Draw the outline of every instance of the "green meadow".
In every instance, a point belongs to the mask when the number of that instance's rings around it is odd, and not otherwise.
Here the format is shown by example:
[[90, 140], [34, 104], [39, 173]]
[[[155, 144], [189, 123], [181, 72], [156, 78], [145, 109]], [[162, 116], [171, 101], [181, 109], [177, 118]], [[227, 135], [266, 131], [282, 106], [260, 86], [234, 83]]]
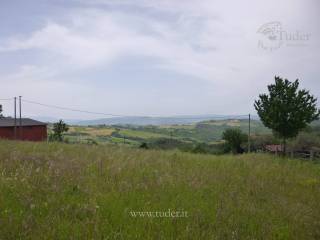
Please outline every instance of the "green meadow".
[[[43, 143], [27, 143], [7, 141], [0, 141], [0, 239], [280, 239], [320, 239], [320, 165], [314, 162], [291, 159], [262, 154], [226, 155], [220, 156], [185, 153], [174, 151], [146, 150], [129, 148], [124, 145], [98, 145]], [[188, 213], [184, 217], [162, 216], [133, 216], [131, 212], [166, 212], [170, 210]]]
[[[144, 126], [126, 125], [113, 125], [109, 126], [105, 125], [91, 126], [71, 126], [65, 137], [70, 143], [85, 143], [89, 141], [93, 141], [99, 144], [114, 143], [123, 143], [125, 138], [125, 143], [134, 147], [141, 145], [143, 143], [147, 143], [151, 144], [158, 140], [169, 139], [174, 139], [177, 143], [195, 145], [201, 143], [213, 144], [219, 142], [221, 139], [223, 131], [229, 128], [234, 127], [240, 128], [244, 133], [248, 132], [248, 120], [213, 120], [185, 125], [168, 125], [156, 126], [148, 125]], [[264, 127], [260, 121], [252, 120], [251, 125], [251, 131], [252, 135], [256, 135], [271, 134], [270, 130]]]

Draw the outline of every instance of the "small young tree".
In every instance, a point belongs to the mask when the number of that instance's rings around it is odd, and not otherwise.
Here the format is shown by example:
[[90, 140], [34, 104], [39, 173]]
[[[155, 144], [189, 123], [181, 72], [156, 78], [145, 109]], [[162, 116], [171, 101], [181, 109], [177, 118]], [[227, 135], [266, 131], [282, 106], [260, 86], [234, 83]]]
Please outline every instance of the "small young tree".
[[63, 140], [63, 134], [69, 130], [69, 128], [67, 124], [62, 121], [64, 120], [60, 120], [59, 122], [53, 124], [53, 132], [50, 136], [50, 140], [53, 141], [57, 141], [62, 142]]
[[286, 139], [294, 137], [298, 136], [299, 131], [306, 127], [309, 123], [319, 118], [320, 112], [316, 105], [317, 99], [306, 90], [299, 90], [299, 82], [298, 80], [291, 82], [286, 79], [284, 80], [279, 77], [275, 77], [275, 83], [268, 86], [269, 94], [259, 94], [259, 100], [256, 100], [254, 106], [261, 120], [265, 126], [273, 130], [274, 134], [282, 139], [283, 145], [283, 155], [286, 151]]
[[239, 153], [243, 152], [243, 149], [241, 148], [241, 144], [246, 141], [247, 141], [247, 135], [243, 133], [242, 132], [239, 128], [231, 128], [227, 129], [223, 132], [222, 139], [226, 141], [229, 147], [233, 153]]

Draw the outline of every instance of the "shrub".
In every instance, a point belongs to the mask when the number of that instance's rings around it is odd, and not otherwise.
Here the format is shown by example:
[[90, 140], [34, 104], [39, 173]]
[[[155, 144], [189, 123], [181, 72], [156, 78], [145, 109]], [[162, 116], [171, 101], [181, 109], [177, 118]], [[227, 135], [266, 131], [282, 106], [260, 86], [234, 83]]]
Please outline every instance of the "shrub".
[[275, 138], [272, 134], [267, 134], [265, 135], [256, 135], [251, 137], [251, 150], [254, 151], [264, 150], [265, 146], [268, 145], [278, 144], [280, 143], [279, 139]]
[[291, 148], [291, 150], [297, 151], [301, 151], [310, 150], [310, 149], [315, 147], [320, 148], [320, 136], [314, 133], [301, 132], [297, 137], [297, 138], [289, 142], [289, 148]]
[[223, 133], [222, 139], [226, 141], [227, 144], [233, 153], [243, 153], [244, 150], [243, 149], [241, 146], [242, 143], [246, 141], [247, 141], [248, 138], [246, 134], [242, 133], [242, 131], [238, 128], [228, 128], [230, 129], [226, 129]]
[[143, 142], [139, 147], [139, 148], [144, 149], [149, 149], [148, 144], [145, 142]]

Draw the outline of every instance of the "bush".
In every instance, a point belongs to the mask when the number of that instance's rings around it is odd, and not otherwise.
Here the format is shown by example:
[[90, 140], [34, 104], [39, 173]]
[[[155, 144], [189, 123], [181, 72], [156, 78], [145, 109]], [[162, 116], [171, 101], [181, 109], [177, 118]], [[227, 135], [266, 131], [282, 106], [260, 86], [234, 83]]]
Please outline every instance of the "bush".
[[143, 142], [139, 147], [139, 148], [144, 149], [149, 149], [148, 144], [145, 142]]
[[297, 138], [289, 142], [289, 148], [294, 151], [307, 151], [314, 147], [319, 148], [320, 148], [320, 136], [314, 133], [302, 132], [297, 136]]
[[191, 143], [184, 142], [176, 139], [163, 138], [159, 138], [154, 140], [149, 143], [149, 147], [152, 148], [166, 150], [174, 149], [178, 149], [182, 151], [189, 151], [193, 148], [193, 144]]
[[268, 134], [264, 135], [256, 135], [251, 137], [251, 150], [254, 151], [264, 150], [265, 146], [267, 145], [280, 144], [279, 140], [276, 138], [271, 134]]
[[98, 142], [96, 140], [89, 138], [91, 139], [86, 139], [86, 143], [89, 145], [98, 145]]
[[225, 143], [211, 144], [201, 143], [199, 143], [195, 145], [190, 152], [194, 153], [209, 154], [214, 154], [218, 155], [226, 153], [230, 151], [230, 150], [226, 144]]
[[227, 144], [233, 153], [243, 153], [244, 151], [243, 147], [241, 146], [243, 142], [247, 141], [248, 138], [246, 134], [242, 133], [242, 131], [238, 128], [231, 128], [227, 129], [223, 132], [222, 139], [226, 141]]
[[193, 148], [191, 152], [194, 153], [208, 153], [209, 151], [207, 145], [203, 143], [200, 143], [198, 144]]

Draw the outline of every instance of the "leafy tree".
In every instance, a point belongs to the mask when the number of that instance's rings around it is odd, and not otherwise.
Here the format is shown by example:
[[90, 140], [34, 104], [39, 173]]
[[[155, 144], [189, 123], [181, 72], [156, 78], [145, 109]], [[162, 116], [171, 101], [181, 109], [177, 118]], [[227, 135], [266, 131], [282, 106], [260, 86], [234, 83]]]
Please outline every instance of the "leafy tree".
[[63, 140], [63, 134], [69, 130], [69, 128], [67, 124], [62, 121], [64, 120], [60, 120], [59, 122], [53, 124], [53, 132], [50, 136], [50, 140], [53, 141], [57, 141], [62, 142]]
[[243, 151], [242, 147], [241, 149], [241, 144], [246, 141], [247, 141], [247, 135], [243, 133], [242, 132], [239, 128], [229, 128], [225, 130], [222, 135], [222, 139], [226, 141], [227, 143], [227, 144], [233, 153], [242, 153]]
[[0, 117], [3, 117], [2, 112], [3, 110], [2, 105], [0, 105]]
[[284, 80], [279, 77], [275, 77], [275, 83], [268, 86], [269, 94], [259, 94], [259, 100], [256, 100], [254, 106], [261, 120], [265, 126], [273, 130], [274, 134], [282, 139], [283, 145], [283, 152], [285, 155], [286, 149], [286, 142], [288, 138], [292, 138], [297, 136], [300, 130], [304, 129], [309, 123], [319, 118], [320, 112], [316, 105], [317, 99], [306, 90], [299, 90], [299, 80], [291, 82], [286, 79]]

